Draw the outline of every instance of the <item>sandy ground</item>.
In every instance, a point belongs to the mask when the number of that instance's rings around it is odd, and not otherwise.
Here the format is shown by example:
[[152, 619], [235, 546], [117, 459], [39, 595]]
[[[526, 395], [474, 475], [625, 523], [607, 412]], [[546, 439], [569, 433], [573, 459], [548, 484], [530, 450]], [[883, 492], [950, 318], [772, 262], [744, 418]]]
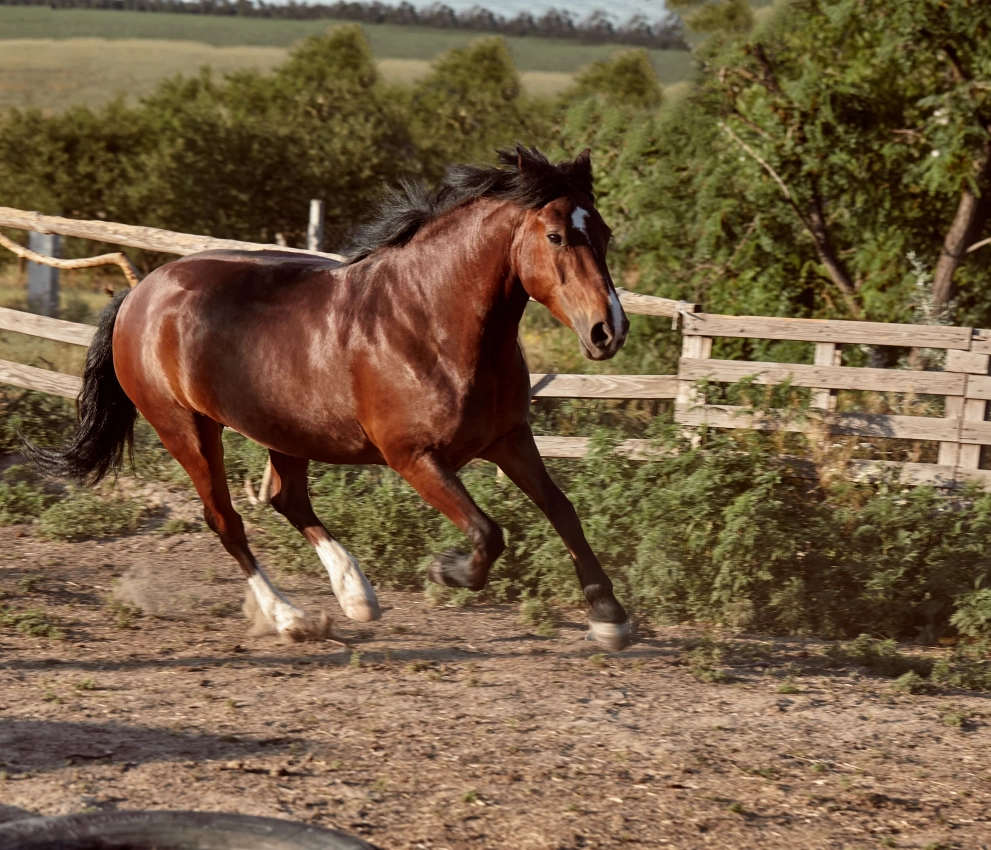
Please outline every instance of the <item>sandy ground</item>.
[[[698, 633], [684, 627], [643, 630], [639, 644], [619, 655], [604, 655], [586, 641], [580, 612], [563, 611], [556, 636], [542, 637], [527, 631], [515, 606], [431, 607], [423, 594], [382, 592], [385, 612], [382, 622], [358, 626], [341, 618], [326, 580], [286, 576], [279, 583], [299, 604], [334, 614], [337, 642], [280, 645], [273, 637], [250, 637], [240, 610], [243, 585], [232, 562], [208, 533], [164, 537], [151, 531], [102, 543], [52, 544], [16, 527], [0, 529], [0, 604], [11, 610], [39, 609], [65, 638], [34, 637], [0, 625], [0, 819], [115, 809], [174, 808], [259, 814], [329, 825], [366, 837], [381, 848], [600, 848], [630, 845], [672, 848], [991, 848], [988, 700], [980, 695], [907, 696], [862, 670], [828, 667], [818, 642], [737, 636], [726, 683], [700, 683], [686, 663], [685, 641]], [[147, 608], [142, 617], [111, 599], [121, 586]]]

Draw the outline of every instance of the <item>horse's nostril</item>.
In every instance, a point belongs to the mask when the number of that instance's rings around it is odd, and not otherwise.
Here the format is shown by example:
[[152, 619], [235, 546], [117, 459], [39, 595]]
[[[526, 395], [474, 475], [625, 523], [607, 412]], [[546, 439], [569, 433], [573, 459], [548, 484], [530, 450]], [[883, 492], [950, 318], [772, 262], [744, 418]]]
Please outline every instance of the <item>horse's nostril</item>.
[[599, 348], [605, 347], [612, 341], [613, 335], [606, 322], [600, 322], [593, 326], [590, 333], [590, 339], [593, 345]]

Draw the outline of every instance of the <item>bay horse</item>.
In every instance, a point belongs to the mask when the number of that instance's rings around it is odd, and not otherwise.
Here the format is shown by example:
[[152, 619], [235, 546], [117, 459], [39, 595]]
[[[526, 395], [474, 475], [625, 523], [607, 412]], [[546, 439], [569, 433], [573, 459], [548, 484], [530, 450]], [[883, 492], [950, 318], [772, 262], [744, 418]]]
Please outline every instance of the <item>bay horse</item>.
[[449, 551], [434, 558], [427, 577], [440, 585], [479, 590], [505, 545], [501, 528], [477, 506], [456, 473], [471, 459], [493, 461], [547, 515], [573, 559], [589, 610], [590, 636], [614, 651], [630, 643], [629, 619], [583, 532], [576, 510], [547, 473], [528, 423], [531, 384], [517, 332], [530, 296], [576, 333], [583, 356], [599, 362], [617, 354], [630, 328], [605, 262], [610, 231], [594, 206], [590, 152], [554, 165], [534, 147], [499, 151], [499, 167], [455, 166], [435, 193], [411, 182], [391, 191], [375, 219], [358, 234], [355, 250], [342, 265], [324, 258], [279, 251], [209, 251], [188, 256], [154, 270], [136, 288], [117, 295], [103, 312], [88, 356], [78, 403], [80, 427], [61, 450], [25, 446], [30, 458], [47, 475], [91, 483], [121, 468], [139, 410], [192, 480], [204, 507], [205, 520], [244, 572], [261, 613], [281, 635], [302, 640], [317, 631], [316, 622], [275, 589], [249, 548], [241, 517], [232, 506], [223, 461], [222, 428], [229, 427], [269, 449], [273, 475], [271, 505], [305, 536], [325, 566], [341, 608], [352, 620], [371, 621], [381, 616], [376, 594], [356, 561], [315, 516], [307, 489], [308, 463], [388, 464], [469, 537], [471, 554]]

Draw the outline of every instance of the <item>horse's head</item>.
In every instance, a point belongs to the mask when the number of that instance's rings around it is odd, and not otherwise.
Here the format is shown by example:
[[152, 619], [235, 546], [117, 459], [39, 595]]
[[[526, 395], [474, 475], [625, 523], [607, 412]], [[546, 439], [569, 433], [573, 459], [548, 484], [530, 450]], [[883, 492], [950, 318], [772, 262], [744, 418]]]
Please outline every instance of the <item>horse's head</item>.
[[547, 307], [552, 314], [577, 333], [584, 357], [597, 361], [609, 359], [619, 351], [627, 336], [629, 324], [606, 264], [606, 254], [611, 233], [593, 203], [590, 151], [586, 150], [573, 161], [557, 165], [535, 162], [520, 153], [516, 163], [523, 177], [536, 181], [549, 180], [552, 175], [538, 173], [545, 169], [553, 169], [555, 177], [566, 176], [569, 191], [543, 205], [527, 209], [522, 227], [517, 232], [517, 271], [527, 294]]

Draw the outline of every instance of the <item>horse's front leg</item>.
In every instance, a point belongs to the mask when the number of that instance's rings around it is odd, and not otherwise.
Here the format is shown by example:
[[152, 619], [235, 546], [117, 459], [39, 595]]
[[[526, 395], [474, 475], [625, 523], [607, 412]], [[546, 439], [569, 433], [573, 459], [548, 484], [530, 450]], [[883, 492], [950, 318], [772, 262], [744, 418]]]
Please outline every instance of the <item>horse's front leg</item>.
[[572, 556], [584, 595], [590, 606], [588, 616], [592, 637], [612, 650], [619, 650], [630, 644], [631, 630], [626, 612], [613, 594], [613, 585], [587, 541], [577, 514], [571, 502], [552, 480], [540, 455], [528, 424], [524, 423], [488, 448], [482, 457], [497, 464], [514, 483], [542, 510], [562, 539]]
[[389, 462], [417, 491], [425, 501], [442, 513], [467, 535], [473, 546], [473, 553], [465, 554], [452, 549], [437, 556], [428, 568], [428, 577], [434, 582], [445, 586], [467, 588], [477, 592], [484, 587], [491, 565], [506, 548], [501, 528], [477, 506], [455, 472], [430, 455], [420, 455], [409, 459], [386, 458]]

